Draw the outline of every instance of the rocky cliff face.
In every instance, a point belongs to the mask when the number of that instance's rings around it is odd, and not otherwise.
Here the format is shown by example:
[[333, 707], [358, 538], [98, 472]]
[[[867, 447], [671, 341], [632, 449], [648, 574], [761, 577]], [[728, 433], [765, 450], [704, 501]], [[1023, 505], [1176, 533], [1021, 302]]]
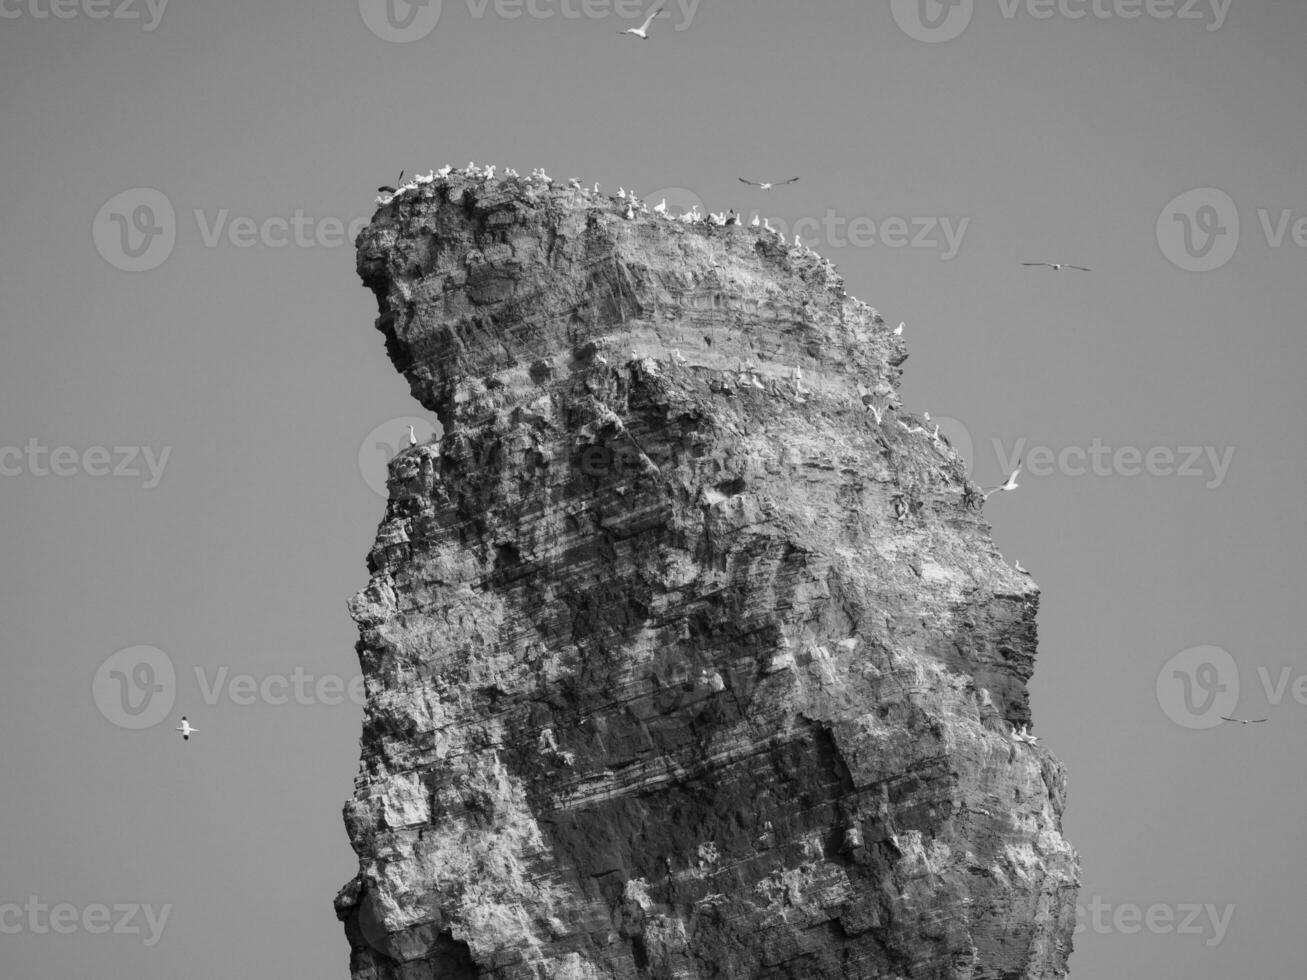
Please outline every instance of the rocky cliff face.
[[1065, 775], [1048, 750], [1010, 737], [1030, 717], [1026, 689], [1036, 649], [1037, 587], [999, 558], [960, 459], [896, 401], [904, 345], [820, 257], [757, 228], [674, 221], [576, 187], [457, 172], [411, 186], [383, 205], [359, 241], [358, 270], [378, 299], [388, 352], [444, 435], [392, 461], [389, 504], [368, 560], [372, 581], [351, 603], [368, 691], [360, 774], [344, 819], [361, 868], [337, 899], [358, 980], [495, 978], [501, 980], [931, 978], [1062, 978], [1074, 924], [1077, 860], [1060, 832]]

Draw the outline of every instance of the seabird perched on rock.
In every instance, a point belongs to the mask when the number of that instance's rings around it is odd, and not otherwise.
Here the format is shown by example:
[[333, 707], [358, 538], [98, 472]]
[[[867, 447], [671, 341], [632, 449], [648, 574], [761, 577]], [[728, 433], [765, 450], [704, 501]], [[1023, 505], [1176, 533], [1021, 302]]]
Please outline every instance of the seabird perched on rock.
[[635, 218], [635, 214], [634, 210], [632, 206], [628, 204], [625, 213], [625, 218], [628, 220], [632, 220]]
[[725, 225], [729, 226], [734, 225], [738, 225], [740, 222], [740, 215], [732, 209], [731, 209], [726, 216]]
[[1246, 719], [1232, 718], [1225, 716], [1219, 716], [1225, 721], [1246, 725], [1252, 723], [1259, 723], [1266, 722], [1268, 718], [1252, 719]]
[[900, 324], [893, 332], [895, 336], [902, 336], [905, 326], [905, 322], [901, 322]]
[[436, 171], [436, 176], [440, 178], [445, 178], [453, 171], [453, 167], [448, 164]]
[[1016, 478], [1022, 468], [1020, 460], [1018, 465], [1012, 472], [1005, 483], [1001, 485], [986, 489], [984, 493], [984, 499], [996, 492], [1004, 491], [1010, 491], [1018, 488]]
[[658, 205], [653, 209], [656, 214], [663, 215], [667, 215], [667, 202], [665, 196]]
[[759, 215], [755, 214], [755, 215], [750, 224], [751, 227], [756, 228], [760, 226], [762, 222]]
[[1061, 263], [1037, 262], [1024, 262], [1023, 265], [1030, 267], [1047, 267], [1057, 271], [1061, 271], [1065, 269], [1089, 272], [1092, 270], [1080, 266]]
[[688, 363], [687, 359], [682, 355], [679, 349], [674, 348], [672, 351], [672, 360], [679, 365], [684, 365]]
[[400, 185], [405, 171], [402, 168], [396, 182], [396, 186], [383, 185], [378, 188], [378, 193], [394, 195], [396, 192], [396, 187]]
[[769, 182], [761, 182], [750, 180], [739, 176], [739, 181], [751, 186], [755, 186], [765, 191], [770, 190], [776, 186], [781, 186], [793, 183], [799, 180], [799, 177], [794, 177], [783, 181]]
[[648, 40], [648, 30], [653, 20], [659, 16], [663, 9], [660, 5], [653, 13], [649, 14], [643, 24], [638, 28], [632, 28], [617, 32], [620, 34], [629, 34], [637, 37], [643, 40]]
[[182, 733], [183, 740], [189, 740], [190, 734], [199, 731], [190, 725], [186, 716], [182, 716], [181, 723], [176, 730]]
[[1021, 564], [1018, 559], [1014, 563], [1014, 569], [1019, 573], [1028, 575], [1030, 574]]

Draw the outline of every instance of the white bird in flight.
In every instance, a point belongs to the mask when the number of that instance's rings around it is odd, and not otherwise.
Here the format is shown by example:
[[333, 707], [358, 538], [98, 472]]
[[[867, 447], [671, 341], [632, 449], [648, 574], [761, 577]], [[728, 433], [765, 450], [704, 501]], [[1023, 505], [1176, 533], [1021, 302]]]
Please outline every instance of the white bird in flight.
[[1022, 466], [1019, 460], [1018, 466], [1012, 472], [1005, 483], [1001, 485], [987, 489], [984, 493], [984, 499], [996, 492], [1005, 491], [1010, 491], [1018, 488], [1016, 478], [1022, 468]]
[[620, 34], [629, 34], [637, 37], [643, 40], [648, 40], [648, 30], [653, 20], [661, 14], [663, 8], [659, 7], [653, 13], [649, 14], [643, 24], [638, 28], [632, 28], [617, 32]]
[[793, 183], [799, 180], [799, 177], [794, 177], [783, 181], [769, 182], [761, 182], [750, 180], [739, 176], [739, 181], [751, 186], [755, 186], [765, 191], [773, 189], [776, 186], [781, 186]]
[[1253, 719], [1246, 719], [1232, 718], [1224, 716], [1220, 716], [1223, 720], [1240, 724], [1245, 725], [1252, 723], [1259, 723], [1267, 721], [1267, 718]]
[[199, 731], [190, 725], [185, 715], [181, 720], [181, 725], [175, 730], [182, 732], [183, 740], [189, 740], [190, 734]]
[[1048, 267], [1056, 271], [1061, 271], [1066, 269], [1089, 272], [1092, 270], [1084, 267], [1062, 263], [1036, 262], [1026, 262], [1022, 264], [1031, 267]]

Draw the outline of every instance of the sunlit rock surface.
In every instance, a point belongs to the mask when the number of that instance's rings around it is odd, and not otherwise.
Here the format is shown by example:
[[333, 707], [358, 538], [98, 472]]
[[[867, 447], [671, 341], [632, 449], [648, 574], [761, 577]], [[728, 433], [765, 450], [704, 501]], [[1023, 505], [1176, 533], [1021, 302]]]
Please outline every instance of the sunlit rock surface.
[[961, 459], [896, 397], [905, 346], [820, 257], [758, 228], [671, 220], [606, 194], [525, 178], [455, 173], [400, 190], [359, 238], [358, 270], [378, 299], [388, 352], [444, 435], [392, 461], [389, 503], [369, 559], [371, 582], [351, 602], [368, 693], [360, 773], [344, 816], [360, 870], [337, 898], [358, 980], [764, 979], [1064, 977], [1074, 923], [1077, 859], [1060, 832], [1065, 774], [1046, 748], [1013, 741], [1011, 729], [1031, 722], [1026, 688], [1036, 651], [1037, 586], [1000, 559]]

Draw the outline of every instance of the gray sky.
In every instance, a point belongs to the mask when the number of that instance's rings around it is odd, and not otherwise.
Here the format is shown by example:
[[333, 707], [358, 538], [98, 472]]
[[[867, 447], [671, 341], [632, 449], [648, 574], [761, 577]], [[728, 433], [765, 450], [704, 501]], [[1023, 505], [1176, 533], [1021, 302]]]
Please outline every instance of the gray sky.
[[[1295, 966], [1307, 789], [1298, 773], [1307, 708], [1297, 604], [1303, 592], [1302, 431], [1307, 211], [1306, 7], [1272, 0], [1133, 0], [985, 0], [944, 9], [934, 0], [856, 4], [723, 0], [670, 8], [645, 42], [615, 34], [643, 18], [616, 16], [608, 0], [458, 0], [386, 13], [379, 0], [281, 4], [71, 0], [52, 18], [50, 0], [0, 0], [0, 395], [2, 724], [6, 831], [0, 844], [0, 974], [30, 978], [348, 976], [347, 947], [330, 901], [356, 867], [339, 814], [356, 772], [360, 708], [329, 685], [358, 673], [345, 599], [367, 583], [364, 559], [384, 504], [367, 482], [401, 417], [424, 416], [389, 363], [343, 227], [372, 213], [374, 188], [398, 173], [473, 161], [582, 179], [767, 215], [837, 262], [852, 292], [907, 328], [906, 406], [946, 418], [945, 432], [971, 444], [976, 479], [999, 483], [1013, 454], [1028, 456], [1020, 489], [986, 505], [1000, 551], [1029, 568], [1044, 591], [1033, 708], [1037, 731], [1071, 773], [1066, 833], [1082, 855], [1084, 916], [1071, 976], [1289, 976]], [[1202, 728], [1221, 711], [1272, 720], [1257, 726]], [[1089, 265], [1093, 274], [1021, 267], [1042, 259]], [[736, 176], [802, 181], [766, 195]], [[32, 902], [71, 906], [57, 931]], [[183, 712], [200, 731], [185, 744], [171, 731]]]

